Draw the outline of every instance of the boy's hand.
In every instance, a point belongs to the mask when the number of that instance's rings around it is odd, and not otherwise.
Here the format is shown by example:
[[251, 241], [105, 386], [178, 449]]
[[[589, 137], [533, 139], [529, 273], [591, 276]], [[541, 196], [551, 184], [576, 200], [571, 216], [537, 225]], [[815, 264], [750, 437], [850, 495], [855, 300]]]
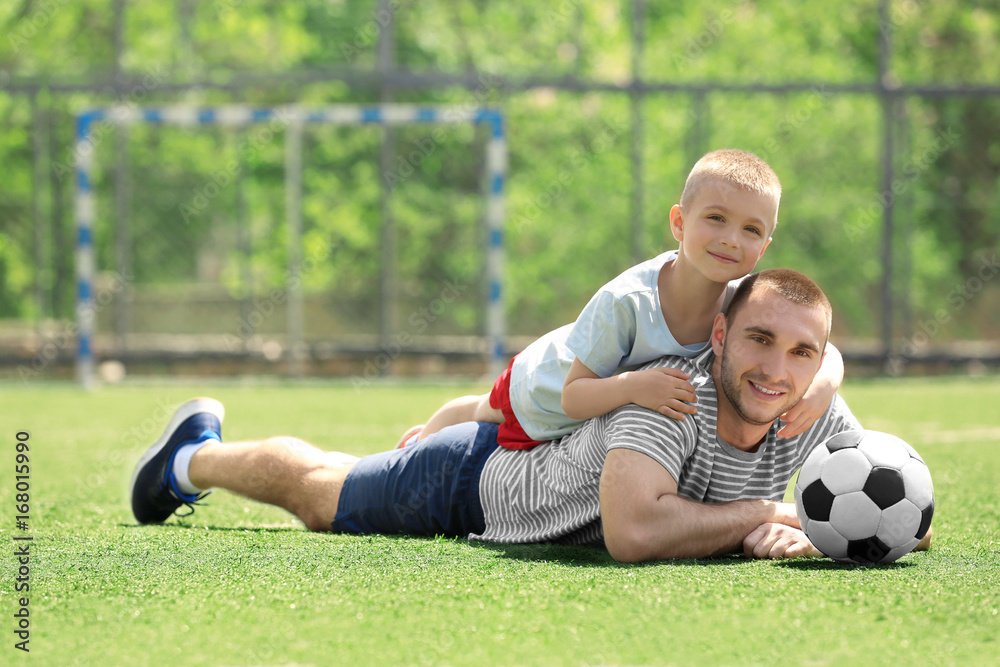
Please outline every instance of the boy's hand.
[[628, 372], [629, 395], [631, 402], [677, 420], [685, 420], [685, 414], [694, 414], [698, 411], [691, 403], [696, 401], [695, 389], [688, 381], [690, 375], [678, 369], [663, 367]]
[[779, 418], [785, 423], [776, 434], [781, 438], [791, 438], [803, 433], [826, 411], [844, 378], [844, 367], [842, 355], [834, 345], [828, 342], [823, 357], [821, 366], [802, 399]]
[[805, 432], [828, 408], [837, 389], [826, 382], [814, 382], [807, 390], [798, 403], [784, 414], [780, 415], [780, 419], [786, 423], [777, 431], [777, 438], [792, 438]]

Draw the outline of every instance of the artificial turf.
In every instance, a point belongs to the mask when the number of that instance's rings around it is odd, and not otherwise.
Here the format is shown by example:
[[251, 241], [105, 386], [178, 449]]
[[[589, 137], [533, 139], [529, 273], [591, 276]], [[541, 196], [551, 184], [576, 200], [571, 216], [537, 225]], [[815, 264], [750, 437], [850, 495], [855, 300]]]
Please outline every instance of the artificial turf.
[[[849, 381], [842, 392], [865, 427], [897, 433], [921, 451], [933, 474], [937, 504], [932, 548], [884, 567], [860, 568], [822, 559], [756, 561], [740, 557], [619, 565], [601, 549], [546, 545], [498, 546], [451, 539], [309, 534], [287, 513], [218, 491], [193, 516], [157, 526], [136, 526], [125, 493], [135, 459], [160, 433], [173, 407], [190, 396], [211, 395], [226, 403], [226, 440], [290, 433], [324, 447], [360, 455], [388, 448], [406, 427], [424, 420], [445, 398], [486, 388], [466, 386], [313, 384], [121, 385], [86, 393], [67, 385], [0, 385], [6, 460], [0, 467], [1, 534], [8, 547], [0, 562], [4, 665], [20, 659], [41, 665], [366, 665], [370, 664], [691, 665], [989, 664], [1000, 654], [1000, 390], [999, 378]], [[17, 577], [14, 536], [32, 536], [30, 570], [30, 655], [16, 649]], [[14, 456], [17, 431], [30, 432], [31, 493], [28, 531], [15, 528]]]

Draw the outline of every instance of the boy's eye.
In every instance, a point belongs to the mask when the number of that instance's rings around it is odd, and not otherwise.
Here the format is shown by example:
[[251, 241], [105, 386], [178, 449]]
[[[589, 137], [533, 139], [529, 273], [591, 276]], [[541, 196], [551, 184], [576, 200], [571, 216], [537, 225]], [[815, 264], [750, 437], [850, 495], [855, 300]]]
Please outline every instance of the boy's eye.
[[721, 215], [717, 214], [710, 214], [712, 215], [708, 215], [709, 219], [720, 221], [720, 222], [725, 220], [724, 219]]
[[755, 227], [749, 226], [745, 228], [745, 229], [751, 233], [760, 236], [761, 234], [760, 230]]

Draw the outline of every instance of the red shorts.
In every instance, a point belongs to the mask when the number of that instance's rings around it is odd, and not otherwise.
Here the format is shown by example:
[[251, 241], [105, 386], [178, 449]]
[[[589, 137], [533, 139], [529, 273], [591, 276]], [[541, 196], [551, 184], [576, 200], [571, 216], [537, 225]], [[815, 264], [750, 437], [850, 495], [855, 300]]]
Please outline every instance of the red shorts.
[[510, 375], [514, 359], [512, 359], [508, 367], [497, 379], [489, 397], [489, 403], [492, 408], [501, 410], [505, 421], [499, 425], [497, 439], [499, 445], [507, 449], [522, 450], [532, 449], [543, 442], [530, 439], [519, 423], [510, 403]]

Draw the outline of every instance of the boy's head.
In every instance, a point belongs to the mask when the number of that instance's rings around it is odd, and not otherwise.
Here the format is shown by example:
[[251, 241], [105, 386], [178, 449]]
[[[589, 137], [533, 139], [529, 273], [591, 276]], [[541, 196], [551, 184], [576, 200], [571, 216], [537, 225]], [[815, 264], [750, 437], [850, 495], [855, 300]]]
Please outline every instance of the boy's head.
[[778, 178], [765, 162], [753, 154], [738, 150], [719, 150], [707, 154], [695, 164], [687, 180], [680, 203], [671, 208], [669, 217], [671, 232], [680, 245], [678, 266], [683, 270], [693, 270], [714, 283], [724, 283], [747, 275], [753, 270], [769, 244], [776, 225], [781, 188]]
[[680, 208], [689, 210], [700, 190], [706, 183], [711, 182], [723, 187], [733, 187], [772, 199], [774, 204], [775, 220], [767, 221], [770, 226], [769, 232], [773, 230], [777, 223], [777, 212], [781, 194], [781, 184], [776, 174], [766, 162], [752, 153], [735, 149], [721, 149], [706, 154], [695, 164], [688, 176], [680, 200]]

